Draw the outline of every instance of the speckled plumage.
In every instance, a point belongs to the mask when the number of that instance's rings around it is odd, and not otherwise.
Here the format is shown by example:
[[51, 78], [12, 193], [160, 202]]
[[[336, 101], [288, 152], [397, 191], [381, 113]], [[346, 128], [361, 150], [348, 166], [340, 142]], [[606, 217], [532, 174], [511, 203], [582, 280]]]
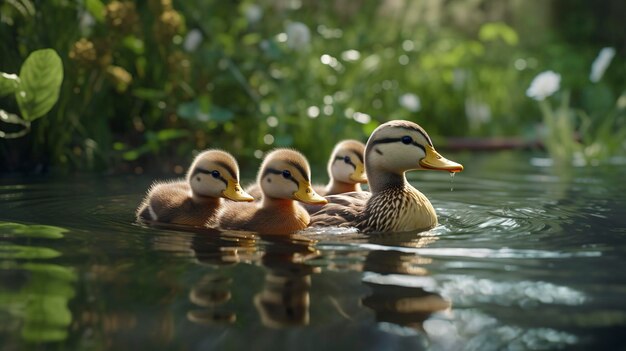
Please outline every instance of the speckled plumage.
[[437, 222], [435, 211], [430, 202], [422, 193], [408, 184], [401, 187], [394, 187], [375, 194], [367, 192], [356, 192], [327, 196], [329, 202], [321, 211], [311, 215], [311, 226], [328, 226], [355, 227], [363, 232], [399, 232], [417, 230], [426, 230], [436, 226]]

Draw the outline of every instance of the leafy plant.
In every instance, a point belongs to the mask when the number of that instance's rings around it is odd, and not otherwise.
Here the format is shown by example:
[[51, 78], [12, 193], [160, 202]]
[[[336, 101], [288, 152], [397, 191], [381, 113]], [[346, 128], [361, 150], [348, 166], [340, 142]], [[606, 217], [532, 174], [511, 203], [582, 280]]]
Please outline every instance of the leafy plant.
[[23, 136], [29, 132], [33, 121], [47, 114], [58, 100], [60, 89], [63, 79], [63, 68], [61, 60], [57, 53], [51, 49], [36, 50], [28, 56], [21, 68], [19, 76], [0, 72], [0, 97], [13, 93], [20, 109], [21, 116], [0, 109], [0, 118], [3, 122], [21, 125], [25, 128], [19, 132], [9, 133], [0, 131], [0, 137], [7, 138], [15, 138]]

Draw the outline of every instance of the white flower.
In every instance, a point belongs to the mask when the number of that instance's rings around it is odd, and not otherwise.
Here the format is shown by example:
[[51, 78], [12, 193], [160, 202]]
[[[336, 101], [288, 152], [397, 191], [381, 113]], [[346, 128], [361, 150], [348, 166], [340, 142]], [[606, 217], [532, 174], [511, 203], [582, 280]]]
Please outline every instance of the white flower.
[[399, 104], [403, 107], [412, 112], [416, 112], [420, 110], [421, 108], [421, 102], [418, 96], [414, 94], [410, 93], [402, 94], [399, 98]]
[[539, 101], [543, 100], [553, 94], [559, 90], [561, 77], [560, 75], [552, 71], [545, 71], [536, 76], [531, 83], [530, 87], [527, 89], [526, 94], [529, 97]]
[[310, 41], [311, 37], [310, 31], [308, 27], [304, 24], [300, 22], [291, 22], [286, 26], [287, 42], [288, 47], [295, 50], [301, 50], [307, 47]]
[[612, 60], [615, 55], [615, 49], [610, 47], [606, 47], [601, 50], [596, 58], [592, 64], [591, 70], [589, 78], [591, 82], [596, 83], [601, 79]]
[[249, 23], [256, 23], [261, 19], [263, 15], [263, 12], [262, 7], [256, 4], [252, 4], [248, 6], [247, 6], [245, 10], [244, 11], [245, 16]]
[[203, 36], [199, 29], [193, 29], [188, 32], [184, 40], [183, 47], [187, 52], [194, 52], [198, 47], [202, 41], [203, 40]]

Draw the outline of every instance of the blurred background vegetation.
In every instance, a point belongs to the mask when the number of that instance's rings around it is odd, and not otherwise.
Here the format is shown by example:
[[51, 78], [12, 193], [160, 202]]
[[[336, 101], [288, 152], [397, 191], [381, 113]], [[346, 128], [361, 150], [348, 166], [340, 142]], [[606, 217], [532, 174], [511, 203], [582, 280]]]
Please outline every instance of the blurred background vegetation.
[[[449, 137], [512, 138], [519, 145], [533, 145], [540, 136], [541, 110], [525, 93], [532, 79], [543, 70], [554, 70], [562, 75], [561, 87], [572, 111], [584, 111], [574, 125], [579, 132], [600, 133], [607, 138], [624, 125], [626, 78], [626, 35], [622, 18], [626, 8], [624, 0], [589, 1], [583, 0], [386, 0], [382, 1], [338, 0], [177, 1], [173, 0], [124, 1], [90, 0], [0, 0], [0, 72], [17, 73], [30, 52], [45, 48], [55, 49], [63, 63], [64, 76], [58, 102], [46, 116], [33, 122], [30, 133], [20, 138], [0, 139], [0, 172], [32, 172], [88, 170], [120, 172], [150, 172], [183, 173], [195, 151], [215, 146], [230, 151], [244, 164], [255, 168], [264, 151], [280, 146], [294, 147], [304, 152], [314, 165], [323, 165], [335, 142], [344, 137], [364, 140], [379, 123], [392, 119], [410, 119], [422, 125], [441, 148], [455, 145]], [[590, 66], [603, 47], [614, 47], [617, 53], [601, 81], [589, 82]], [[0, 108], [15, 114], [20, 111], [14, 97], [0, 97]], [[13, 133], [18, 126], [0, 122], [0, 130]], [[623, 138], [612, 149], [624, 151]]]

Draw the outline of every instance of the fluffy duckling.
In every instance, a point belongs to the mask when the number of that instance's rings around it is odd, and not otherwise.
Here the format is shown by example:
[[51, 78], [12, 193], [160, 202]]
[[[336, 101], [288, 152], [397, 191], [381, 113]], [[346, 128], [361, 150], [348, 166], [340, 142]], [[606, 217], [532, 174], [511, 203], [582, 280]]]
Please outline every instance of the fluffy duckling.
[[453, 172], [461, 172], [464, 166], [446, 159], [435, 151], [431, 139], [423, 128], [413, 122], [402, 120], [396, 120], [381, 124], [371, 135], [365, 147], [365, 167], [371, 192], [357, 192], [328, 196], [329, 203], [311, 217], [311, 226], [332, 226], [355, 227], [364, 232], [398, 232], [430, 229], [437, 225], [437, 217], [434, 209], [429, 200], [420, 192], [408, 183], [405, 176], [405, 171], [426, 169]]
[[154, 182], [137, 211], [137, 220], [158, 221], [156, 222], [200, 226], [204, 226], [209, 219], [214, 217], [222, 202], [221, 197], [236, 201], [254, 201], [253, 197], [242, 190], [239, 184], [239, 169], [236, 160], [228, 153], [218, 150], [208, 150], [199, 154], [194, 160], [187, 173], [186, 180], [165, 182]]
[[[328, 185], [313, 185], [314, 190], [321, 195], [330, 195], [361, 190], [360, 183], [367, 183], [367, 179], [364, 170], [363, 156], [365, 145], [357, 140], [343, 140], [335, 145], [330, 157], [327, 168], [328, 174], [330, 179]], [[256, 199], [259, 200], [262, 196], [261, 190], [258, 184], [255, 183], [244, 189]], [[318, 205], [311, 208], [319, 209]], [[308, 209], [309, 205], [304, 207]]]
[[217, 220], [211, 221], [208, 225], [224, 229], [232, 229], [250, 231], [266, 234], [289, 234], [294, 233], [307, 227], [310, 220], [309, 214], [300, 206], [296, 204], [294, 200], [310, 204], [325, 204], [327, 200], [315, 192], [311, 185], [310, 167], [305, 157], [299, 152], [288, 149], [276, 149], [266, 156], [259, 170], [257, 181], [262, 193], [262, 200], [252, 204], [243, 204], [235, 203], [225, 204], [218, 215]]
[[344, 140], [336, 144], [328, 163], [327, 169], [330, 180], [326, 186], [317, 192], [323, 195], [331, 195], [349, 192], [361, 191], [360, 183], [367, 183], [367, 178], [365, 174], [363, 157], [365, 148], [364, 144], [355, 140]]

